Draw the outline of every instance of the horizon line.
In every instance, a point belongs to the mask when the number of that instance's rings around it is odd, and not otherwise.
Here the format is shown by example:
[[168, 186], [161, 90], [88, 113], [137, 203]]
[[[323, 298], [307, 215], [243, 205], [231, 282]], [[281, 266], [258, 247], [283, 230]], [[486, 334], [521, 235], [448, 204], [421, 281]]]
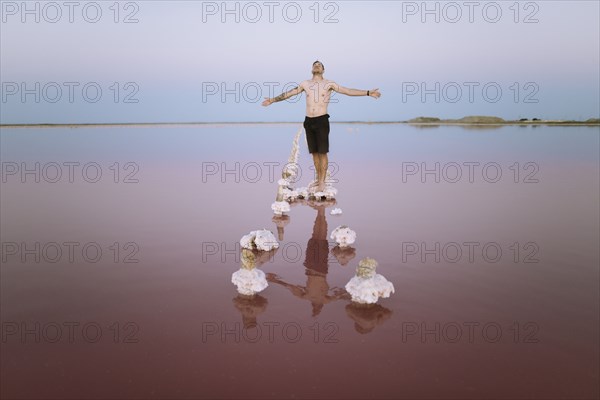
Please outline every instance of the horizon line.
[[[527, 120], [523, 121], [517, 120], [505, 120], [501, 122], [469, 122], [452, 119], [441, 119], [437, 121], [413, 121], [409, 120], [401, 121], [330, 121], [331, 124], [400, 124], [423, 125], [534, 125], [538, 124], [555, 125], [588, 125], [593, 126], [600, 125], [600, 118], [590, 118], [583, 121], [573, 120]], [[302, 124], [304, 121], [212, 121], [210, 122], [102, 122], [80, 123], [16, 123], [0, 124], [0, 128], [21, 127], [66, 127], [89, 126], [155, 126], [178, 125], [218, 125], [251, 124], [259, 125], [266, 124]]]

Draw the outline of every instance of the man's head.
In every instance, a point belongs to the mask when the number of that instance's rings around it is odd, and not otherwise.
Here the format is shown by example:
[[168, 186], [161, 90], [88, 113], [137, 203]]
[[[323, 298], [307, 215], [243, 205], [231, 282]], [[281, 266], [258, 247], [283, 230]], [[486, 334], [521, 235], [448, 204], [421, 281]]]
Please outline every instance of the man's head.
[[317, 73], [318, 74], [323, 74], [324, 70], [325, 69], [323, 64], [319, 61], [318, 60], [312, 63], [312, 70], [313, 74]]

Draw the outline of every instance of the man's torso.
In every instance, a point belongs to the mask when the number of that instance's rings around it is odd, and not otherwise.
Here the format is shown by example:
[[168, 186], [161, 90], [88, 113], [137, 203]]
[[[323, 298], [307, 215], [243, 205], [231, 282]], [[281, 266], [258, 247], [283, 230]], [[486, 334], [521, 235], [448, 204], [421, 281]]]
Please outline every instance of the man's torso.
[[311, 117], [318, 117], [327, 114], [327, 108], [329, 103], [332, 90], [332, 86], [329, 80], [324, 79], [319, 81], [307, 80], [302, 82], [301, 85], [305, 92], [306, 98], [306, 116]]

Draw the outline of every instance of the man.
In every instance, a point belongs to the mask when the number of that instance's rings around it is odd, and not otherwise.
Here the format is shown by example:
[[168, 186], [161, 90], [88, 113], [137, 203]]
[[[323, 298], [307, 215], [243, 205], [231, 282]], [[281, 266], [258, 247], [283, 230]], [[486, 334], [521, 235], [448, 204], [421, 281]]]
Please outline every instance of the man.
[[274, 98], [266, 98], [261, 105], [268, 106], [275, 102], [281, 101], [304, 92], [306, 93], [306, 114], [304, 125], [309, 152], [313, 157], [314, 166], [317, 173], [317, 181], [308, 189], [312, 192], [325, 190], [325, 180], [328, 166], [329, 134], [330, 129], [327, 109], [332, 91], [350, 96], [368, 96], [378, 99], [381, 95], [377, 89], [363, 90], [345, 88], [332, 81], [323, 78], [324, 68], [323, 64], [317, 60], [312, 64], [312, 79], [303, 81], [299, 86]]

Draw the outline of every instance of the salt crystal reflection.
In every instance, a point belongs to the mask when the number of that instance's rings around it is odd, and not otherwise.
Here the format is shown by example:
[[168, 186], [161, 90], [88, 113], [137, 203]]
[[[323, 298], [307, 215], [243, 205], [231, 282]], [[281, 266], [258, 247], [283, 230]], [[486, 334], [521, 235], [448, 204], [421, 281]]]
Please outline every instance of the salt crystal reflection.
[[[232, 281], [236, 286], [238, 290], [238, 295], [233, 300], [234, 306], [242, 315], [243, 326], [247, 329], [256, 327], [257, 323], [257, 316], [266, 310], [268, 302], [266, 298], [258, 294], [268, 286], [266, 280], [264, 280], [264, 272], [257, 268], [266, 262], [273, 259], [279, 248], [275, 248], [269, 251], [251, 250], [243, 248], [242, 247], [240, 260], [241, 268], [232, 274]], [[253, 276], [249, 278], [245, 274], [249, 272], [257, 273], [259, 277]]]
[[[345, 306], [346, 314], [354, 323], [355, 330], [362, 334], [370, 333], [379, 325], [383, 323], [391, 317], [392, 311], [379, 304], [359, 304], [352, 301], [352, 296], [343, 288], [330, 286], [327, 280], [329, 269], [328, 259], [329, 255], [328, 229], [326, 209], [336, 205], [336, 199], [322, 200], [299, 200], [295, 205], [309, 206], [316, 211], [316, 215], [311, 236], [307, 241], [304, 264], [306, 279], [305, 284], [298, 284], [290, 283], [276, 273], [267, 273], [266, 278], [269, 283], [278, 285], [288, 290], [291, 295], [309, 304], [312, 317], [317, 317], [326, 305], [338, 301], [349, 303]], [[268, 288], [259, 295], [249, 296], [239, 295], [234, 300], [235, 308], [241, 312], [244, 325], [248, 329], [257, 325], [256, 319], [258, 315], [265, 311], [268, 303], [269, 291]], [[350, 246], [346, 247], [334, 246], [330, 252], [335, 256], [342, 268], [356, 257], [356, 249]], [[283, 240], [285, 227], [291, 223], [291, 216], [272, 218], [278, 230], [278, 239]], [[256, 260], [257, 266], [271, 260], [277, 249], [270, 252], [254, 252], [252, 260]]]
[[245, 329], [251, 329], [257, 327], [257, 317], [261, 314], [265, 312], [269, 301], [264, 297], [257, 294], [249, 296], [247, 295], [238, 294], [233, 300], [234, 307], [241, 313], [243, 325]]

